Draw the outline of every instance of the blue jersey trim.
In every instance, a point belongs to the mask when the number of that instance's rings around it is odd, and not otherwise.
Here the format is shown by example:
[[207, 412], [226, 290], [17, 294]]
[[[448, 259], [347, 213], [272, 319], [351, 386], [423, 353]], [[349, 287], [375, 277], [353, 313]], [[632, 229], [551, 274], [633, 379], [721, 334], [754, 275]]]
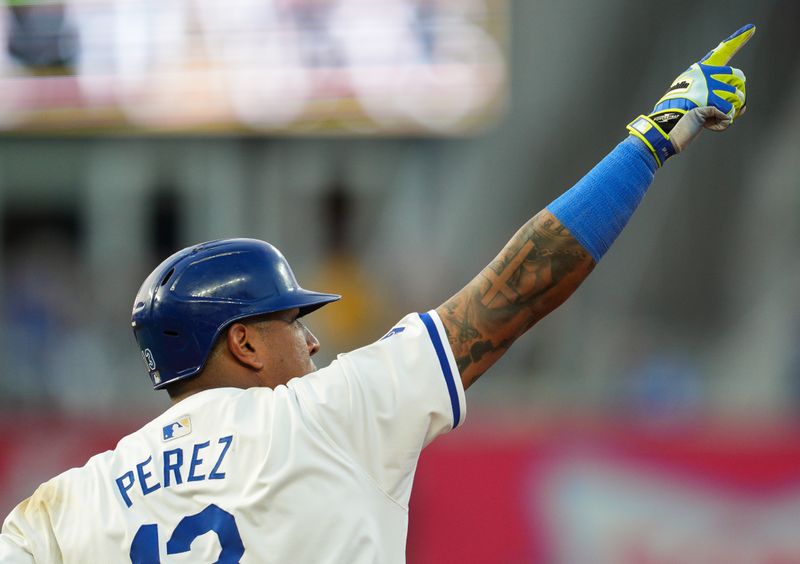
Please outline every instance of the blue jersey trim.
[[437, 328], [429, 313], [420, 313], [419, 315], [423, 322], [428, 332], [438, 358], [440, 365], [447, 387], [450, 398], [453, 415], [453, 428], [457, 427], [460, 421], [460, 405], [458, 393], [451, 368], [442, 342]]

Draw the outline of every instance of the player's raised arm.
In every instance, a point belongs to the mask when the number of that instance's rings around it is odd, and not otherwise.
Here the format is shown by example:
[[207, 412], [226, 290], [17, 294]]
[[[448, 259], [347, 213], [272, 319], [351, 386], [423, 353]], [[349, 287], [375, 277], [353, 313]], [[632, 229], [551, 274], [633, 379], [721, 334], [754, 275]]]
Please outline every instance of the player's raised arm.
[[640, 116], [627, 126], [630, 135], [573, 187], [523, 225], [492, 262], [466, 286], [437, 309], [446, 331], [466, 389], [499, 358], [517, 338], [568, 298], [585, 279], [625, 226], [651, 183], [655, 172], [671, 156], [685, 149], [704, 127], [719, 131], [726, 129], [745, 109], [745, 77], [742, 71], [725, 65], [755, 32], [755, 26], [748, 24], [723, 41], [703, 58], [678, 76], [648, 116]]

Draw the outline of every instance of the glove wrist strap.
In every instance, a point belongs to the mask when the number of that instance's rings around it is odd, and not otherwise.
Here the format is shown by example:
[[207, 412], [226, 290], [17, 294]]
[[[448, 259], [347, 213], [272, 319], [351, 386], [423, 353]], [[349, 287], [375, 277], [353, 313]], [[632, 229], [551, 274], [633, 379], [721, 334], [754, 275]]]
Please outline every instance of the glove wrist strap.
[[672, 130], [677, 124], [680, 119], [686, 114], [686, 110], [680, 109], [661, 109], [663, 110], [653, 112], [648, 115], [665, 134], [670, 134]]
[[658, 166], [661, 167], [665, 161], [676, 153], [675, 149], [668, 134], [664, 132], [654, 120], [648, 116], [640, 115], [629, 124], [627, 126], [627, 130], [633, 135], [643, 141], [652, 153]]

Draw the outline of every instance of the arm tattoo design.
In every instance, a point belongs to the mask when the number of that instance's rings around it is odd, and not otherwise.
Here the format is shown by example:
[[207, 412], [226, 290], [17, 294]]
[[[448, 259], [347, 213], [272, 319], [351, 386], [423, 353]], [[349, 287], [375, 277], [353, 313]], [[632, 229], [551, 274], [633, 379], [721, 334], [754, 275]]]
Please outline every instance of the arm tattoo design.
[[588, 252], [580, 245], [552, 214], [544, 209], [525, 224], [486, 268], [464, 288], [437, 309], [445, 327], [465, 388], [471, 384], [497, 360], [501, 357], [516, 339], [570, 296], [596, 266]]

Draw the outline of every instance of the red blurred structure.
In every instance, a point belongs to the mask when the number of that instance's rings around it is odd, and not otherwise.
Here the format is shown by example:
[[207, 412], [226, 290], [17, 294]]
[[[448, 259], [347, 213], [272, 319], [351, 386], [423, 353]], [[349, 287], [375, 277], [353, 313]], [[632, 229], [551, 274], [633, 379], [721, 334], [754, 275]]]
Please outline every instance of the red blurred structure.
[[[408, 558], [409, 564], [428, 564], [448, 562], [515, 564], [519, 563], [672, 564], [682, 563], [787, 564], [800, 562], [800, 539], [795, 530], [800, 518], [800, 425], [758, 425], [697, 423], [657, 428], [640, 421], [551, 422], [543, 424], [483, 425], [475, 415], [465, 429], [438, 441], [423, 453], [411, 501]], [[117, 439], [137, 426], [138, 422], [2, 416], [0, 423], [15, 431], [0, 438], [0, 513], [4, 514], [39, 483], [56, 472], [80, 464], [93, 453], [113, 446]]]

